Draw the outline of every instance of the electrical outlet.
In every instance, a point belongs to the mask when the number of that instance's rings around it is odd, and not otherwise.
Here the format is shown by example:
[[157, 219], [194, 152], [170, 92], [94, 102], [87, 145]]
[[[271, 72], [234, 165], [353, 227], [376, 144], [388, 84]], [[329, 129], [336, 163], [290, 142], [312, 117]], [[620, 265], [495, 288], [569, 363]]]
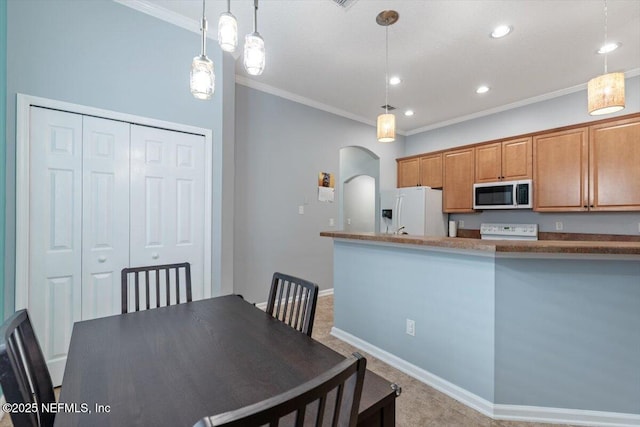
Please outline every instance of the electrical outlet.
[[459, 220], [458, 223], [458, 228], [464, 228], [464, 220]]
[[298, 208], [298, 213], [301, 215], [305, 214], [304, 213], [304, 205], [299, 205]]
[[407, 334], [411, 336], [415, 336], [415, 321], [410, 319], [406, 319], [406, 334]]
[[347, 224], [350, 225], [351, 225], [351, 218], [347, 218]]
[[556, 231], [562, 231], [563, 229], [563, 223], [559, 221], [555, 224]]
[[330, 218], [329, 221], [329, 226], [333, 227], [334, 225], [335, 227], [335, 223], [334, 218]]

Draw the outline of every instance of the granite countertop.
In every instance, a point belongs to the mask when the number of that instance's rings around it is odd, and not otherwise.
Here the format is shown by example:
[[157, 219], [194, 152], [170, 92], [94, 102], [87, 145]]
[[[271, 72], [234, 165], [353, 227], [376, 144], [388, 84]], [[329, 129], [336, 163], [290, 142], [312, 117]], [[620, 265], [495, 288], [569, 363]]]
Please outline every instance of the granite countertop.
[[376, 233], [359, 233], [340, 231], [327, 231], [319, 233], [321, 236], [335, 238], [398, 244], [403, 244], [466, 250], [474, 250], [498, 253], [537, 253], [592, 254], [633, 255], [640, 255], [640, 241], [594, 241], [560, 240], [519, 241], [509, 240], [483, 240], [475, 238], [414, 236], [410, 235], [399, 235]]

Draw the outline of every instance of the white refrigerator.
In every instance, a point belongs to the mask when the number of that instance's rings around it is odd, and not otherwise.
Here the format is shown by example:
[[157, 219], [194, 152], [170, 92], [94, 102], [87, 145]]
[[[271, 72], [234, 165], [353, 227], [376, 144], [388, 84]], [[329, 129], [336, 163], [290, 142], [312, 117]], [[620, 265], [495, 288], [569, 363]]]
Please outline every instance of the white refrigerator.
[[407, 187], [380, 192], [380, 232], [393, 234], [399, 231], [410, 235], [447, 236], [448, 214], [442, 213], [442, 190], [436, 190], [429, 187]]

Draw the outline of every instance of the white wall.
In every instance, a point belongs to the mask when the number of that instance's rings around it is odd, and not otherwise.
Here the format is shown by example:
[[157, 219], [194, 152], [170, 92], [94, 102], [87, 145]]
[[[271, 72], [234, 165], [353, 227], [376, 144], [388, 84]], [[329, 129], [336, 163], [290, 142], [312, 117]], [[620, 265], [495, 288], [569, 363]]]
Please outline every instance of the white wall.
[[348, 181], [344, 185], [344, 230], [354, 232], [375, 232], [375, 227], [376, 208], [375, 210], [376, 194], [375, 178], [365, 175], [360, 175]]
[[[601, 117], [588, 116], [586, 107], [587, 103], [586, 90], [537, 103], [409, 136], [405, 143], [405, 156], [502, 138], [596, 120], [639, 112], [640, 108], [640, 77], [626, 78], [626, 108], [618, 113]], [[608, 213], [538, 213], [527, 210], [511, 211], [490, 211], [479, 213], [450, 215], [450, 219], [464, 221], [464, 229], [479, 229], [481, 223], [535, 223], [539, 225], [539, 231], [548, 232], [556, 232], [556, 222], [563, 222], [563, 232], [570, 232], [639, 235], [640, 213], [636, 212]]]

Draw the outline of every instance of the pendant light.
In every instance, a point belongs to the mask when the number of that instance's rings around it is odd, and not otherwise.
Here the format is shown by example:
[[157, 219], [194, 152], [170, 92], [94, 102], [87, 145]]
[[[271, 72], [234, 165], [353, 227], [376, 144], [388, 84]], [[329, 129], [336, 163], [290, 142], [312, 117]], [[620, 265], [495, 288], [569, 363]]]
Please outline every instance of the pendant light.
[[393, 142], [395, 139], [395, 115], [388, 112], [388, 85], [389, 81], [388, 76], [388, 27], [398, 21], [399, 16], [397, 12], [392, 10], [386, 10], [379, 13], [376, 18], [376, 22], [380, 25], [385, 27], [385, 44], [386, 42], [385, 55], [385, 113], [378, 116], [377, 121], [377, 138], [379, 142]]
[[[607, 66], [607, 51], [604, 54], [604, 74], [594, 78], [588, 82], [588, 111], [590, 115], [600, 115], [612, 113], [622, 110], [625, 106], [625, 100], [624, 73], [620, 72], [614, 73], [608, 73]], [[607, 45], [607, 1], [604, 1], [604, 45]]]
[[254, 22], [253, 33], [246, 35], [244, 49], [244, 66], [248, 74], [253, 75], [261, 75], [264, 70], [265, 64], [265, 50], [264, 41], [257, 30], [257, 22], [258, 0], [254, 0]]
[[237, 46], [238, 38], [237, 20], [230, 10], [230, 0], [227, 0], [227, 12], [223, 12], [220, 16], [218, 26], [218, 39], [221, 49], [227, 52], [234, 52]]
[[201, 55], [194, 57], [191, 68], [190, 79], [190, 85], [191, 93], [198, 99], [206, 100], [211, 98], [214, 92], [215, 86], [215, 80], [214, 67], [212, 62], [206, 55], [206, 41], [207, 21], [205, 15], [205, 0], [203, 0], [203, 10], [201, 27], [202, 33]]

